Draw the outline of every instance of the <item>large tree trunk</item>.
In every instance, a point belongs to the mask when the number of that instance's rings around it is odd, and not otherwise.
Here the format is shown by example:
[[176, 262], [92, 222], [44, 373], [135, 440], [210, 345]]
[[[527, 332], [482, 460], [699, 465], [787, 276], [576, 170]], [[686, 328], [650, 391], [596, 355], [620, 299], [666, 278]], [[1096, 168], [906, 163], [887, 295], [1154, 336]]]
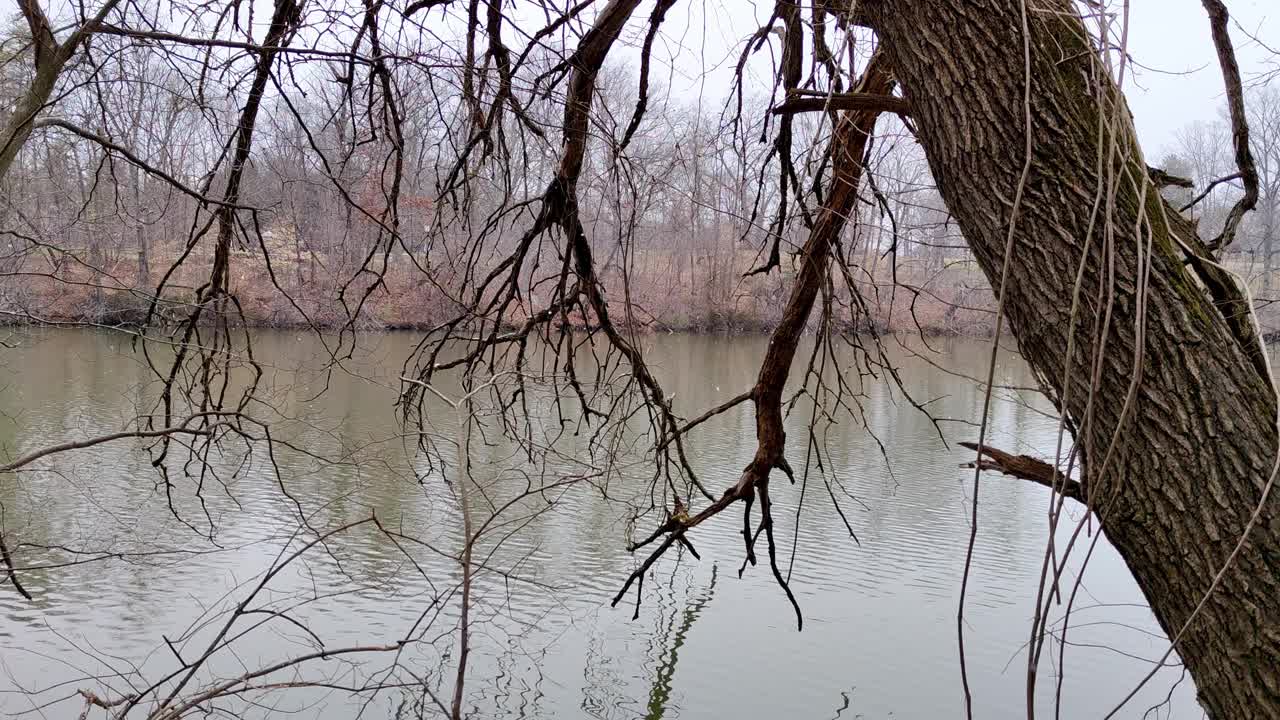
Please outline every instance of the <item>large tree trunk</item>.
[[51, 58], [40, 66], [30, 84], [25, 90], [4, 127], [0, 129], [0, 178], [4, 177], [32, 132], [35, 118], [50, 100], [64, 62], [55, 65], [55, 59]]
[[18, 7], [30, 30], [35, 73], [6, 123], [0, 127], [0, 180], [4, 177], [33, 130], [36, 117], [50, 101], [60, 75], [81, 44], [115, 7], [121, 0], [105, 0], [94, 16], [75, 29], [63, 43], [59, 44], [54, 36], [54, 29], [37, 0], [18, 0]]
[[[1189, 265], [1178, 240], [1196, 247], [1187, 227], [1149, 185], [1121, 93], [1099, 65], [1083, 25], [1070, 0], [1027, 0], [1030, 30], [1032, 158], [1014, 239], [1003, 311], [1023, 353], [1074, 427], [1084, 460], [1085, 498], [1099, 515], [1106, 534], [1129, 566], [1163, 628], [1172, 638], [1182, 628], [1228, 558], [1260, 499], [1277, 451], [1276, 398], [1249, 325], [1238, 321], [1240, 297], [1210, 267]], [[1024, 160], [1024, 34], [1019, 0], [865, 0], [860, 9], [882, 39], [906, 94], [934, 177], [992, 285], [999, 285], [1011, 210]], [[1280, 500], [1272, 493], [1239, 556], [1177, 647], [1196, 684], [1211, 718], [1280, 717]], [[1087, 255], [1080, 294], [1080, 319], [1069, 328], [1073, 289], [1082, 254]], [[1139, 260], [1150, 263], [1143, 332], [1134, 331], [1141, 318]], [[1115, 153], [1107, 173], [1098, 158], [1111, 156], [1110, 142], [1099, 141], [1100, 125], [1114, 118]], [[1097, 224], [1090, 221], [1100, 184], [1104, 188]], [[1135, 376], [1140, 380], [1128, 412], [1123, 411]], [[1108, 239], [1114, 258], [1114, 282], [1108, 279]], [[1098, 352], [1103, 354], [1095, 383], [1090, 378]], [[1109, 324], [1100, 333], [1098, 320], [1109, 311]], [[1151, 234], [1136, 232], [1144, 215]], [[1215, 301], [1206, 294], [1204, 282], [1215, 288]]]

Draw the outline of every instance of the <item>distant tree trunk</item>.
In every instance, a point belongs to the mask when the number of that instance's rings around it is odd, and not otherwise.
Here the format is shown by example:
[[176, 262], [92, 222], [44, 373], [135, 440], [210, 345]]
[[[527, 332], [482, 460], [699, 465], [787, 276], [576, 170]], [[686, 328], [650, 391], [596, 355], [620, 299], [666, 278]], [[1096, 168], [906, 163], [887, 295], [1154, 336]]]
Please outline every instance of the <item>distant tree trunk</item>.
[[1264, 258], [1264, 273], [1263, 290], [1269, 292], [1272, 288], [1272, 274], [1274, 250], [1275, 222], [1275, 207], [1269, 207], [1264, 210], [1265, 217], [1264, 222], [1262, 243]]
[[[1167, 634], [1175, 636], [1208, 590], [1259, 502], [1277, 451], [1276, 397], [1253, 333], [1240, 318], [1240, 297], [1210, 270], [1187, 260], [1174, 237], [1198, 248], [1193, 230], [1150, 188], [1121, 94], [1099, 63], [1075, 4], [1067, 0], [1027, 0], [1030, 25], [1032, 156], [1010, 262], [1004, 312], [1023, 355], [1045, 381], [1049, 395], [1075, 426], [1086, 470], [1081, 491], [1100, 516], [1107, 536], [1125, 560]], [[999, 287], [1011, 208], [1024, 161], [1024, 38], [1019, 0], [865, 0], [859, 7], [883, 41], [904, 90], [939, 189], [993, 287]], [[1243, 550], [1177, 648], [1196, 683], [1202, 703], [1212, 718], [1280, 717], [1280, 553], [1280, 494], [1271, 493]], [[1102, 199], [1111, 221], [1090, 226], [1096, 193], [1112, 173], [1098, 172], [1101, 121], [1115, 120], [1116, 153], [1101, 147], [1118, 179]], [[1082, 256], [1086, 256], [1079, 321], [1069, 324], [1074, 282]], [[1137, 294], [1140, 253], [1150, 267], [1144, 314]], [[1113, 234], [1114, 281], [1108, 283], [1104, 228]], [[1102, 354], [1092, 405], [1089, 398], [1095, 353]], [[1074, 333], [1069, 380], [1064, 379], [1069, 337]], [[1124, 410], [1135, 374], [1140, 381], [1130, 409]], [[1135, 234], [1144, 213], [1151, 233]], [[1109, 312], [1109, 322], [1100, 333], [1098, 318]], [[1134, 342], [1142, 320], [1144, 347]]]
[[101, 320], [104, 312], [101, 280], [104, 268], [100, 235], [100, 226], [102, 213], [99, 209], [100, 201], [96, 183], [91, 186], [86, 182], [86, 178], [98, 164], [92, 160], [85, 166], [81, 166], [78, 155], [73, 155], [76, 159], [72, 166], [79, 192], [79, 205], [89, 211], [89, 221], [85, 226], [85, 247], [87, 256], [84, 262], [88, 267], [88, 279], [90, 290], [90, 304], [88, 317], [95, 321]]
[[[303, 289], [305, 281], [304, 276], [304, 260], [302, 250], [301, 224], [297, 221], [295, 216], [293, 223], [293, 247], [295, 255], [294, 259], [295, 269], [295, 291], [300, 293]], [[314, 269], [312, 273], [314, 277]]]
[[[136, 257], [136, 278], [134, 285], [136, 289], [145, 289], [150, 280], [150, 255], [147, 236], [148, 214], [144, 208], [143, 198], [144, 194], [142, 173], [136, 163], [129, 163], [129, 179], [132, 192], [134, 233]], [[131, 110], [132, 116], [126, 127], [128, 145], [138, 151], [142, 150], [142, 129], [147, 121], [147, 115], [143, 112], [147, 93], [138, 93]], [[165, 131], [161, 147], [166, 148], [171, 140], [174, 123], [170, 123]], [[161, 162], [161, 168], [166, 164]]]
[[150, 281], [150, 269], [149, 248], [146, 233], [145, 213], [143, 207], [143, 193], [140, 172], [136, 164], [130, 164], [130, 178], [132, 186], [135, 212], [134, 226], [137, 258], [136, 278], [135, 285], [136, 289], [145, 289]]

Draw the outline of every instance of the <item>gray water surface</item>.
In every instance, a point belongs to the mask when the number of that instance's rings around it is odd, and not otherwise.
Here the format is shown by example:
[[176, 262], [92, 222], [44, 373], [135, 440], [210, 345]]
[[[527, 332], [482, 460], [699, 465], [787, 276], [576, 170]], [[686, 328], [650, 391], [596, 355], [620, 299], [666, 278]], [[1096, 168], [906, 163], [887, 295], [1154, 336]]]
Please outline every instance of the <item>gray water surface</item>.
[[[654, 515], [629, 530], [630, 503], [647, 501], [651, 467], [636, 457], [621, 463], [605, 485], [584, 483], [556, 496], [550, 508], [529, 499], [514, 516], [524, 518], [493, 551], [490, 571], [477, 578], [474, 647], [465, 703], [471, 716], [489, 718], [963, 718], [956, 621], [974, 487], [959, 440], [975, 440], [983, 395], [977, 384], [917, 360], [886, 339], [904, 384], [933, 420], [880, 379], [867, 378], [858, 401], [865, 427], [847, 414], [823, 431], [823, 462], [858, 541], [845, 530], [815, 464], [802, 488], [774, 480], [780, 558], [805, 616], [803, 632], [765, 562], [737, 577], [743, 556], [740, 510], [711, 520], [691, 534], [703, 559], [675, 552], [653, 566], [636, 620], [634, 591], [615, 609], [609, 603], [636, 564], [625, 543], [655, 527]], [[395, 642], [427, 616], [440, 635], [398, 654], [324, 661], [313, 674], [359, 685], [383, 671], [403, 682], [411, 669], [436, 692], [449, 693], [456, 596], [434, 617], [433, 601], [456, 580], [461, 518], [456, 493], [406, 440], [394, 407], [403, 362], [418, 338], [409, 334], [366, 335], [348, 371], [322, 372], [321, 345], [305, 333], [261, 332], [254, 337], [268, 403], [251, 409], [298, 449], [267, 453], [228, 446], [204, 479], [203, 504], [180, 473], [168, 495], [142, 443], [125, 441], [60, 455], [28, 472], [0, 476], [4, 532], [19, 567], [76, 558], [43, 545], [117, 554], [117, 558], [24, 574], [33, 602], [0, 584], [0, 712], [27, 717], [75, 717], [83, 707], [77, 688], [118, 697], [174, 671], [213, 630], [200, 618], [236, 603], [299, 529], [299, 506], [321, 531], [372, 515], [424, 543], [406, 548], [365, 526], [335, 538], [330, 549], [288, 566], [260, 597], [276, 609], [308, 600], [290, 612], [309, 632], [282, 621], [265, 622], [211, 666], [227, 677], [312, 648]], [[984, 476], [966, 616], [966, 652], [976, 718], [1025, 718], [1026, 651], [1048, 529], [1049, 491], [1000, 476]], [[49, 444], [120, 430], [155, 400], [153, 379], [123, 335], [89, 332], [20, 333], [0, 357], [0, 448], [8, 459]], [[1061, 717], [1102, 718], [1146, 673], [1168, 645], [1125, 567], [1104, 539], [1093, 552], [1075, 600], [1066, 650]], [[644, 341], [650, 362], [683, 416], [692, 417], [749, 387], [766, 342], [760, 338], [657, 336]], [[312, 690], [265, 695], [261, 705], [220, 703], [221, 716], [389, 717], [412, 710], [412, 694], [391, 690], [359, 696]], [[691, 463], [716, 492], [734, 482], [755, 448], [752, 408], [744, 404], [696, 429], [687, 447]], [[559, 442], [564, 458], [531, 466], [498, 438], [474, 445], [478, 468], [495, 494], [518, 492], [528, 478], [566, 477], [591, 466], [586, 433]], [[988, 443], [1006, 450], [1053, 457], [1057, 425], [1035, 392], [997, 392]], [[1177, 665], [1163, 670], [1117, 717], [1201, 717], [1191, 682]], [[940, 341], [934, 362], [961, 375], [985, 376], [989, 342]], [[1039, 667], [1038, 717], [1054, 715], [1059, 646], [1051, 642]], [[807, 407], [802, 402], [787, 423], [791, 463], [804, 466]], [[1035, 385], [1025, 366], [1005, 352], [996, 382], [1017, 388]], [[438, 402], [428, 406], [433, 425], [447, 435], [452, 411]], [[1084, 518], [1078, 507], [1069, 507], [1062, 539]]]

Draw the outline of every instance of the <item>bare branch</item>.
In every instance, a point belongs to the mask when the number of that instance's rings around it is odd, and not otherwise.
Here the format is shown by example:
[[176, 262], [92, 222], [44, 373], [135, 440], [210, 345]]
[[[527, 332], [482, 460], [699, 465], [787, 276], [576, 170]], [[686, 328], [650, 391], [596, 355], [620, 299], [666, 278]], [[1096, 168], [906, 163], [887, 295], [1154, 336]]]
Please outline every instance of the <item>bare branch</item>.
[[1243, 216], [1255, 207], [1259, 192], [1258, 174], [1250, 145], [1248, 121], [1245, 112], [1241, 77], [1227, 25], [1229, 18], [1227, 7], [1221, 0], [1201, 0], [1209, 16], [1213, 40], [1223, 77], [1228, 103], [1236, 163], [1245, 188], [1245, 193], [1230, 210], [1222, 232], [1206, 244], [1209, 250], [1213, 252], [1229, 245], [1234, 239]]
[[159, 429], [127, 431], [118, 432], [78, 441], [74, 441], [47, 446], [0, 467], [0, 472], [13, 472], [35, 461], [53, 454], [90, 447], [122, 439], [166, 437], [176, 435], [209, 436], [212, 431], [207, 428], [196, 429], [188, 426], [195, 420], [214, 416], [235, 417], [238, 413], [209, 412], [192, 415], [177, 425]]
[[835, 93], [830, 95], [816, 96], [804, 96], [794, 95], [770, 111], [775, 115], [785, 115], [814, 112], [827, 112], [839, 110], [850, 111], [872, 111], [893, 113], [903, 117], [910, 117], [910, 105], [904, 98], [888, 95], [881, 95], [865, 93]]
[[957, 443], [963, 447], [978, 452], [987, 458], [960, 464], [961, 468], [974, 468], [998, 471], [1004, 474], [1037, 483], [1053, 489], [1063, 495], [1080, 502], [1084, 502], [1084, 496], [1081, 484], [1075, 480], [1064, 476], [1044, 461], [1027, 455], [1015, 455], [998, 449], [972, 442]]
[[1243, 173], [1237, 172], [1225, 176], [1217, 178], [1207, 184], [1203, 190], [1189, 202], [1179, 208], [1179, 212], [1185, 212], [1203, 200], [1217, 185], [1241, 178]]

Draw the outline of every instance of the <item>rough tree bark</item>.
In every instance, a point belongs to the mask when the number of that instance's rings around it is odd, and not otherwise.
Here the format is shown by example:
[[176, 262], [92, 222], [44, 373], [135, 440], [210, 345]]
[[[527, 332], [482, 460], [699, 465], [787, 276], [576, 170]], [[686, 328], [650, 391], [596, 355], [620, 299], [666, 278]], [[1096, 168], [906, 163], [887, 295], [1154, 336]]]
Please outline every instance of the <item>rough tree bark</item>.
[[[1014, 239], [1004, 309], [1018, 346], [1074, 427], [1083, 456], [1083, 492], [1170, 637], [1177, 636], [1223, 566], [1264, 493], [1277, 450], [1276, 396], [1247, 323], [1237, 317], [1241, 297], [1201, 262], [1188, 262], [1186, 247], [1202, 257], [1193, 233], [1161, 200], [1146, 176], [1121, 92], [1103, 70], [1074, 4], [1068, 0], [1028, 0], [1031, 83], [1029, 105], [1034, 149]], [[859, 5], [865, 22], [878, 32], [904, 90], [934, 177], [988, 278], [999, 284], [1011, 209], [1024, 160], [1024, 37], [1019, 0], [867, 0]], [[1280, 500], [1270, 494], [1248, 541], [1177, 647], [1196, 684], [1201, 702], [1212, 718], [1280, 717]], [[1084, 256], [1079, 321], [1069, 324], [1075, 278]], [[1107, 142], [1098, 131], [1114, 117], [1120, 120]], [[1103, 189], [1096, 223], [1093, 212], [1100, 185]]]

